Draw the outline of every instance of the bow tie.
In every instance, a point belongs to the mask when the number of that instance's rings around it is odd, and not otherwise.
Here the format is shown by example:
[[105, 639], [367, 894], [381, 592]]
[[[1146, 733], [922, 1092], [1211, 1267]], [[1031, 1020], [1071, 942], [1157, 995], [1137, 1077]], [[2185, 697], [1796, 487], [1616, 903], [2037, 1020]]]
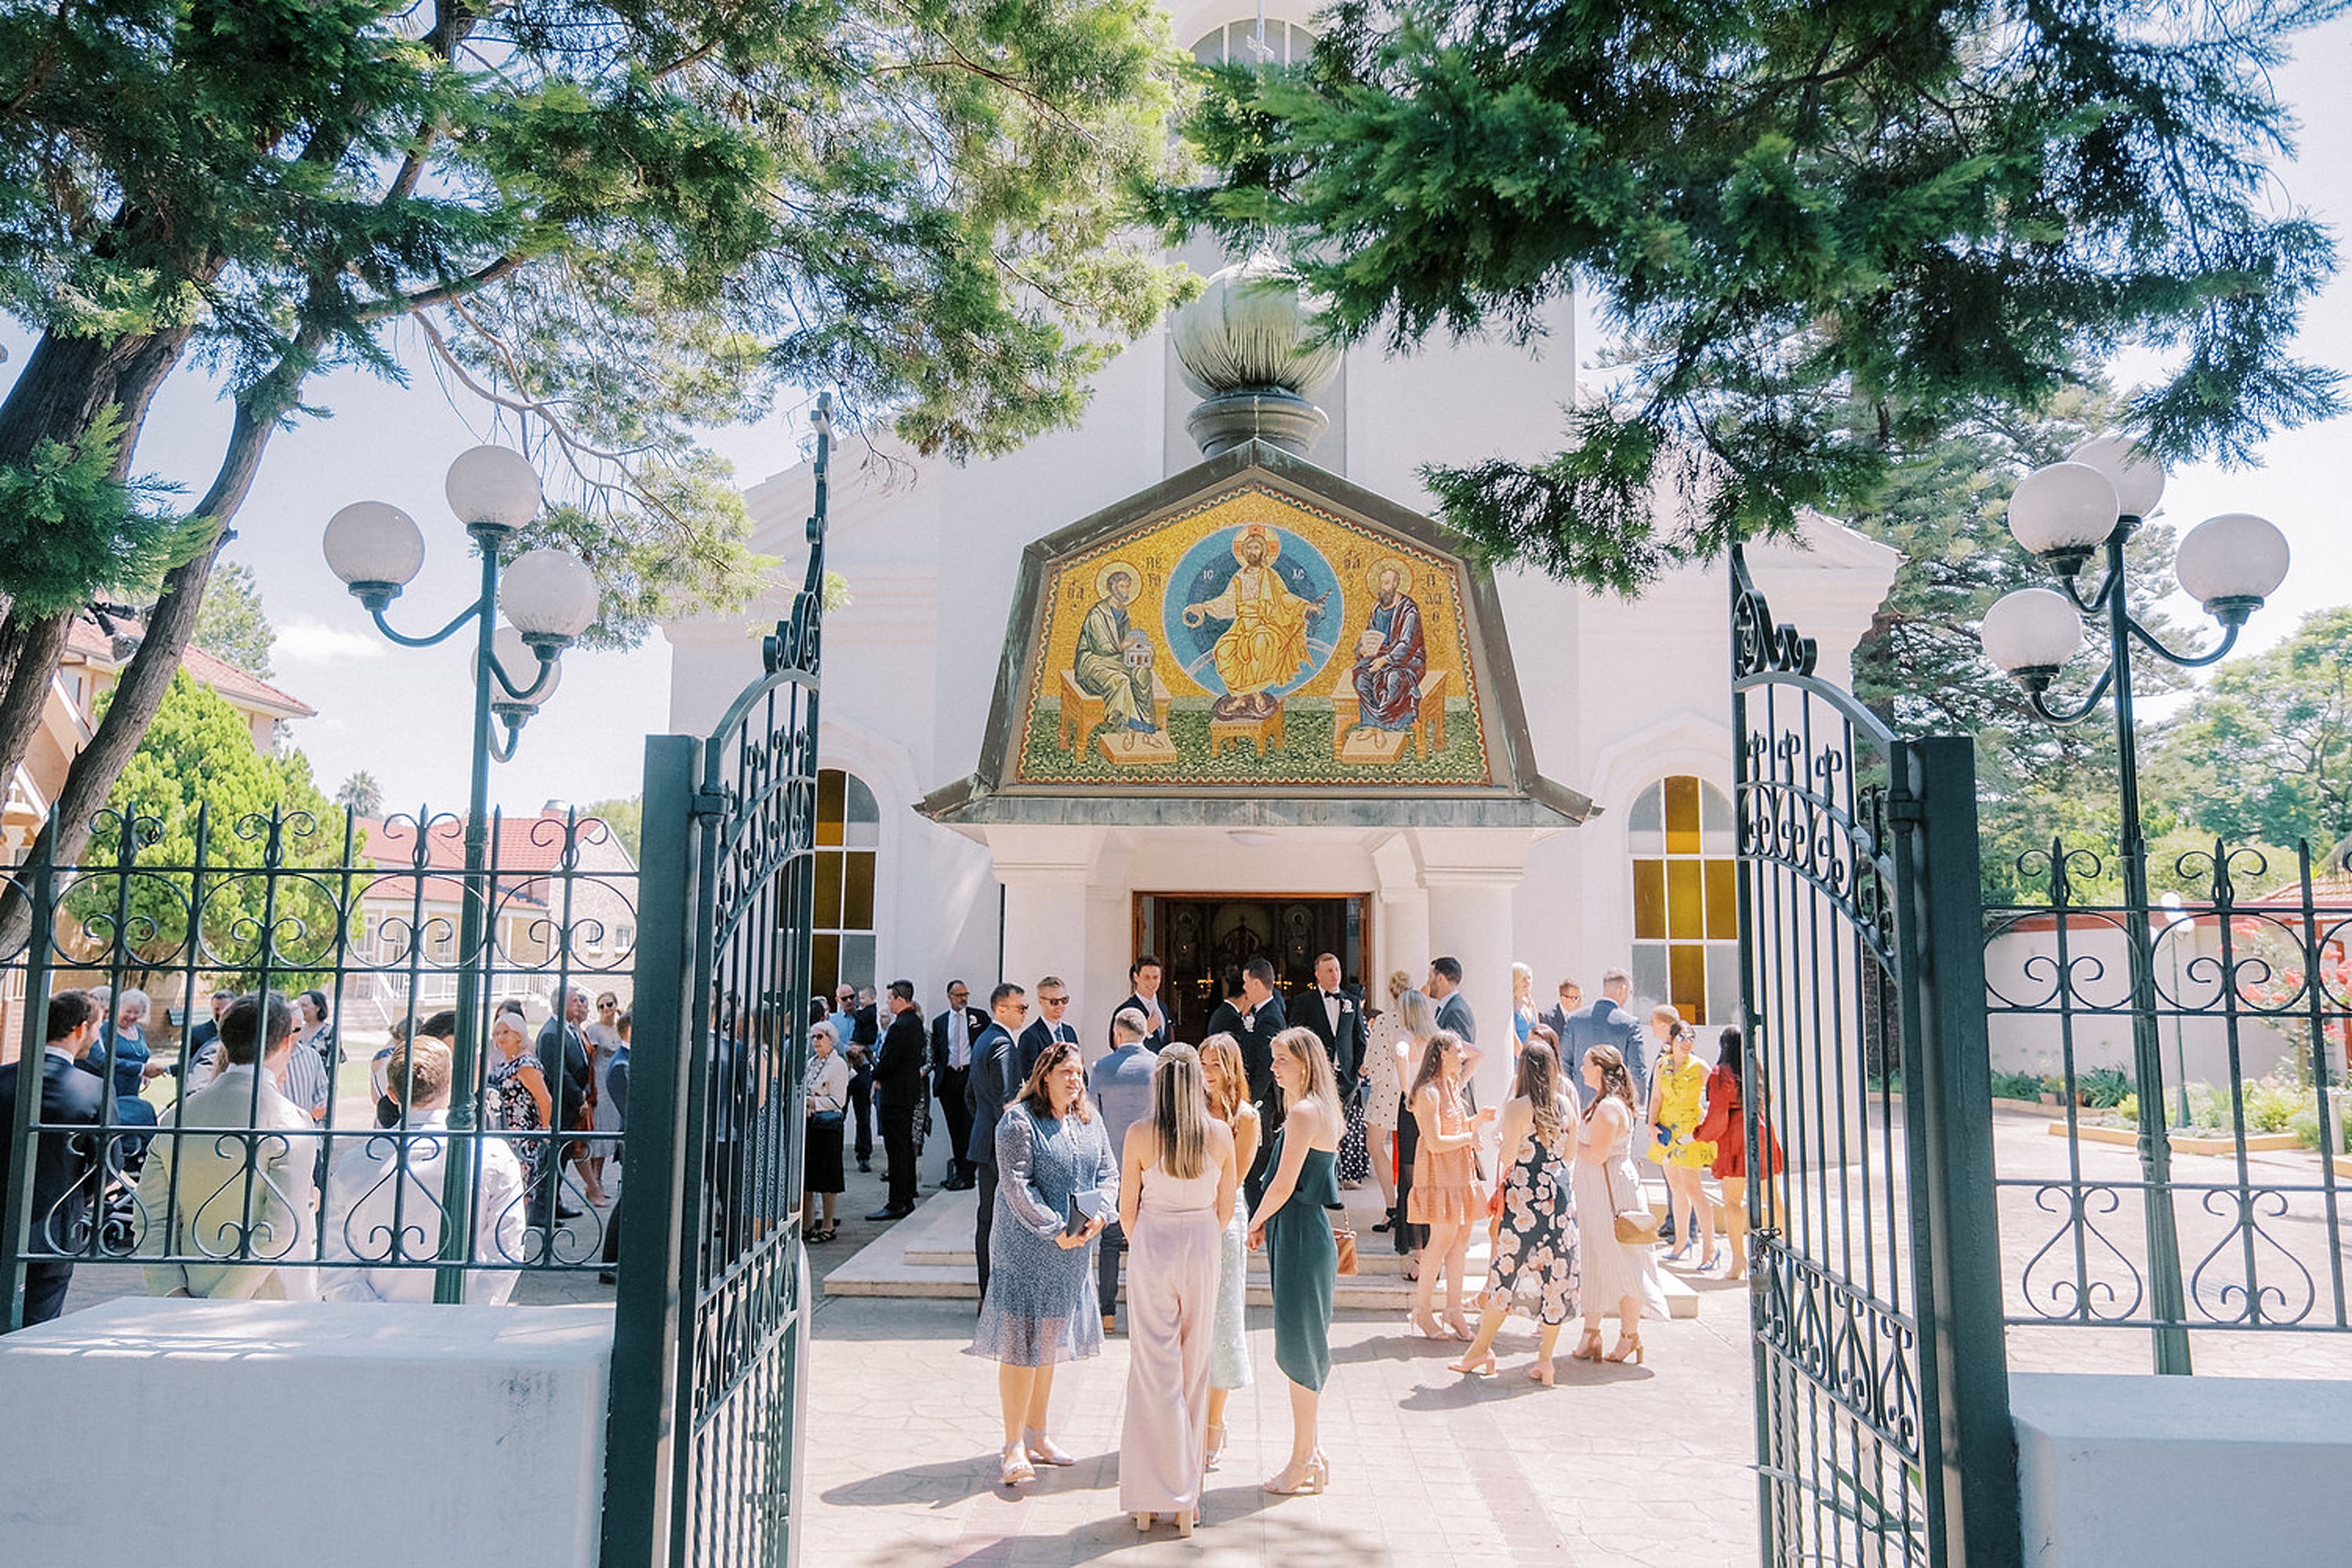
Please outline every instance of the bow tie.
[[1343, 994], [1337, 992], [1326, 992], [1321, 993], [1326, 1001], [1338, 1001], [1343, 999]]

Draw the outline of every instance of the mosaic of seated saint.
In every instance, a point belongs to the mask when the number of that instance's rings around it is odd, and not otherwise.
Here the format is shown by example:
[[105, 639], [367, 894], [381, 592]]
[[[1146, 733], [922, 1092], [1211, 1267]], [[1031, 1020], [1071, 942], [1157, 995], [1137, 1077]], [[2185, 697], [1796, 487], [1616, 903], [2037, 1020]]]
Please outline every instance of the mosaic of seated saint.
[[1268, 718], [1278, 705], [1275, 690], [1289, 683], [1312, 664], [1306, 623], [1324, 613], [1324, 602], [1300, 599], [1270, 567], [1281, 546], [1270, 530], [1254, 524], [1237, 531], [1232, 550], [1240, 565], [1223, 589], [1211, 599], [1188, 605], [1181, 612], [1184, 626], [1196, 627], [1211, 618], [1232, 623], [1213, 645], [1214, 666], [1226, 692], [1213, 708], [1213, 718], [1223, 722]]
[[1411, 728], [1419, 717], [1420, 686], [1428, 666], [1421, 608], [1413, 597], [1402, 590], [1410, 575], [1402, 563], [1392, 558], [1380, 562], [1373, 569], [1377, 597], [1356, 645], [1353, 679], [1360, 704], [1358, 730], [1401, 731]]

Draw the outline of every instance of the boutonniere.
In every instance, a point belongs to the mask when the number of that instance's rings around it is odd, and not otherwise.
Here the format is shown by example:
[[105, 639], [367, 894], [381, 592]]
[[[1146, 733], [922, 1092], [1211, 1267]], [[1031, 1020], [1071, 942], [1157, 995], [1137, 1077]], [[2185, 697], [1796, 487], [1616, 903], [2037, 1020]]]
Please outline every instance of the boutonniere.
[[1343, 1015], [1354, 1011], [1354, 1005], [1350, 999], [1343, 996], [1340, 1000], [1340, 1009]]

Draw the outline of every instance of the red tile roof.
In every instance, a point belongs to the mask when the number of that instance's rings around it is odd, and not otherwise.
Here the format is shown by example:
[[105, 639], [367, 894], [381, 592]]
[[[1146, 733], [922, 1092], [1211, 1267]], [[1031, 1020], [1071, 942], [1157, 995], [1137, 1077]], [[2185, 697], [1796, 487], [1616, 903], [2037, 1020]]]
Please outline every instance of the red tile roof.
[[[276, 716], [289, 718], [315, 717], [315, 710], [275, 686], [200, 647], [191, 646], [183, 651], [182, 665], [194, 679], [211, 688], [231, 702]], [[76, 616], [68, 629], [68, 654], [109, 670], [118, 669], [128, 661], [128, 655], [118, 656], [115, 640], [90, 616]], [[110, 616], [120, 637], [134, 639], [143, 629], [141, 623], [130, 617]]]
[[[544, 905], [547, 882], [538, 875], [556, 870], [566, 843], [565, 816], [562, 812], [543, 811], [538, 815], [497, 817], [491, 861], [497, 879], [499, 900]], [[409, 871], [416, 867], [416, 823], [412, 816], [391, 819], [360, 818], [357, 826], [366, 833], [365, 857], [383, 871]], [[461, 818], [451, 815], [437, 816], [425, 830], [425, 867], [435, 871], [461, 872], [464, 863], [464, 830]], [[462, 897], [463, 882], [452, 876], [427, 876], [422, 879], [423, 896], [429, 902], [458, 902]], [[583, 846], [609, 842], [612, 831], [601, 818], [583, 816], [577, 825], [578, 840]], [[405, 880], [400, 884], [399, 896], [410, 896]]]

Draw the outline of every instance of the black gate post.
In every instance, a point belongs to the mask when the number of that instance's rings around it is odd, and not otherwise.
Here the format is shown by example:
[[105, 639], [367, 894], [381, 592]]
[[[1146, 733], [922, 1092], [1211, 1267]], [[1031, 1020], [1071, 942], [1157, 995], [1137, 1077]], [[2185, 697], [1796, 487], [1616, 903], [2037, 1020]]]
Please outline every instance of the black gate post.
[[619, 1270], [609, 1394], [601, 1561], [608, 1568], [657, 1568], [669, 1561], [675, 1448], [683, 1426], [676, 1354], [682, 1312], [681, 1277], [675, 1265], [684, 1225], [692, 1006], [685, 986], [694, 966], [696, 887], [693, 805], [698, 744], [687, 736], [649, 736], [646, 752], [637, 954], [632, 1000], [631, 1090], [620, 1249], [632, 1265]]
[[[22, 1329], [26, 1292], [26, 1264], [33, 1226], [32, 1176], [37, 1151], [34, 1125], [41, 1120], [47, 1022], [54, 936], [57, 879], [53, 861], [45, 854], [25, 868], [31, 878], [31, 912], [26, 952], [23, 1016], [17, 1061], [17, 1089], [10, 1137], [11, 1160], [5, 1205], [0, 1206], [0, 1334]], [[38, 845], [55, 844], [57, 817], [53, 812]], [[103, 1223], [103, 1214], [94, 1215], [93, 1223]]]
[[1906, 844], [1896, 861], [1906, 1053], [1903, 1085], [1918, 1101], [1906, 1120], [1923, 1409], [1932, 1414], [1937, 1473], [1924, 1478], [1937, 1561], [1959, 1568], [2020, 1568], [2022, 1561], [2015, 1434], [2009, 1396], [1992, 1141], [1979, 834], [1973, 743], [1966, 738], [1938, 737], [1897, 743], [1896, 791], [1888, 804]]

